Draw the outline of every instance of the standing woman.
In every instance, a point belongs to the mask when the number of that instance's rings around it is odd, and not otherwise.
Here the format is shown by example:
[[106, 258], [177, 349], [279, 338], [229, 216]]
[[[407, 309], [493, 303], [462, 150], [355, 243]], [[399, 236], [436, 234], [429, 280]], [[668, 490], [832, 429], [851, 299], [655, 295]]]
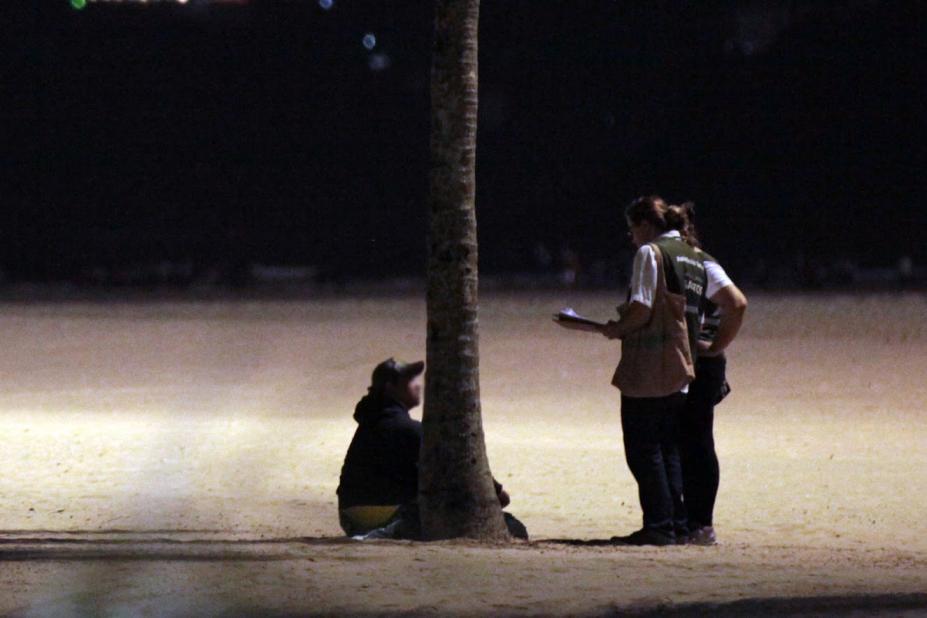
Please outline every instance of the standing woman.
[[638, 248], [634, 260], [628, 302], [619, 308], [619, 320], [609, 322], [600, 329], [608, 339], [622, 339], [622, 356], [612, 383], [621, 390], [621, 417], [626, 461], [638, 485], [643, 517], [643, 529], [614, 540], [631, 545], [670, 545], [676, 543], [677, 532], [683, 537], [688, 531], [682, 500], [683, 485], [678, 444], [678, 420], [685, 408], [688, 388], [695, 375], [694, 362], [700, 327], [700, 315], [707, 279], [701, 255], [682, 236], [690, 226], [687, 208], [667, 205], [658, 195], [636, 198], [625, 210], [633, 244]]
[[747, 306], [747, 298], [728, 276], [716, 259], [701, 250], [691, 220], [692, 210], [690, 206], [690, 225], [682, 232], [688, 243], [698, 249], [705, 266], [707, 278], [706, 295], [707, 299], [702, 319], [695, 370], [696, 376], [689, 389], [685, 409], [680, 419], [680, 448], [683, 478], [683, 491], [688, 524], [687, 543], [698, 545], [715, 545], [716, 536], [713, 526], [713, 511], [719, 485], [719, 465], [714, 443], [713, 430], [714, 407], [730, 392], [726, 379], [726, 359], [724, 351], [736, 337], [742, 324]]

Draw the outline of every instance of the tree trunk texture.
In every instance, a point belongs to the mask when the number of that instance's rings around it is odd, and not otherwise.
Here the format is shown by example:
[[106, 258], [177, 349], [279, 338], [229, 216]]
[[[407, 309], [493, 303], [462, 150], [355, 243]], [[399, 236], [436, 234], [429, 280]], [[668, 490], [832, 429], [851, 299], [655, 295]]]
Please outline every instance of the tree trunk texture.
[[477, 243], [475, 211], [475, 166], [478, 88], [477, 40], [479, 0], [436, 0], [435, 29], [431, 83], [431, 144], [430, 224], [427, 277], [427, 371], [425, 380], [424, 435], [421, 458], [419, 506], [424, 537], [429, 540], [464, 538], [484, 540], [507, 540], [508, 535], [494, 488], [485, 448], [479, 394], [478, 303]]

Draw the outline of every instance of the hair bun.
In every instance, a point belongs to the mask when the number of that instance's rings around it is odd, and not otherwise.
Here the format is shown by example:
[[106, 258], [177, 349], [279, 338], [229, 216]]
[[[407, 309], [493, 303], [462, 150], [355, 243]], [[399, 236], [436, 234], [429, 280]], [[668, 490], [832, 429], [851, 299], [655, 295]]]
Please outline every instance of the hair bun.
[[682, 232], [686, 230], [689, 224], [689, 216], [690, 208], [687, 203], [683, 205], [674, 205], [668, 206], [664, 215], [668, 229], [677, 230]]

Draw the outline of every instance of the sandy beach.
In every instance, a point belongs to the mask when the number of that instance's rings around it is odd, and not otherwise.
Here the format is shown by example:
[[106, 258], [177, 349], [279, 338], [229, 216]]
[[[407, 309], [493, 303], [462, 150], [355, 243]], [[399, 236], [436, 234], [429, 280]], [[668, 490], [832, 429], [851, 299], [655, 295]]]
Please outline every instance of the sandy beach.
[[424, 302], [417, 297], [249, 302], [10, 303], [0, 307], [0, 433], [4, 438], [0, 453], [0, 615], [275, 615], [348, 613], [533, 614], [697, 613], [710, 606], [719, 616], [758, 613], [927, 615], [927, 301], [922, 295], [844, 296], [752, 295], [747, 326], [729, 354], [730, 397], [717, 409], [716, 436], [723, 474], [715, 521], [720, 545], [709, 548], [638, 549], [571, 544], [630, 532], [641, 524], [635, 485], [622, 457], [618, 392], [608, 384], [620, 349], [600, 336], [559, 329], [549, 317], [564, 304], [603, 320], [614, 312], [614, 293], [484, 294], [481, 319], [482, 397], [490, 466], [512, 495], [510, 510], [526, 523], [533, 541], [495, 548], [468, 544], [357, 543], [340, 539], [334, 494], [342, 457], [355, 427], [350, 415], [375, 363], [392, 355], [413, 361], [424, 354]]

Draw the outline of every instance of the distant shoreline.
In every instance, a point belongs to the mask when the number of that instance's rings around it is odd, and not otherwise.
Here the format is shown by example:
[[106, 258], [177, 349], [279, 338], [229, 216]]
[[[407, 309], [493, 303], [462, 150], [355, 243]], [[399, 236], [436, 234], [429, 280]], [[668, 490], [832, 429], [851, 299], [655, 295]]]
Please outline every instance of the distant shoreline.
[[[187, 286], [157, 285], [107, 286], [64, 283], [19, 283], [0, 286], [0, 303], [66, 302], [185, 302], [236, 301], [295, 301], [366, 298], [402, 298], [425, 294], [426, 288], [424, 278], [403, 277], [374, 280], [356, 280], [335, 285], [320, 283], [261, 283], [242, 286], [220, 285], [191, 285]], [[623, 295], [627, 288], [623, 286], [562, 286], [551, 280], [518, 276], [494, 276], [480, 278], [481, 293], [495, 296], [531, 294], [538, 294], [564, 297], [576, 293], [597, 293]], [[927, 281], [914, 281], [903, 286], [896, 282], [870, 282], [810, 288], [795, 286], [771, 286], [745, 285], [745, 289], [753, 294], [801, 296], [911, 294], [927, 294]]]

